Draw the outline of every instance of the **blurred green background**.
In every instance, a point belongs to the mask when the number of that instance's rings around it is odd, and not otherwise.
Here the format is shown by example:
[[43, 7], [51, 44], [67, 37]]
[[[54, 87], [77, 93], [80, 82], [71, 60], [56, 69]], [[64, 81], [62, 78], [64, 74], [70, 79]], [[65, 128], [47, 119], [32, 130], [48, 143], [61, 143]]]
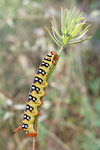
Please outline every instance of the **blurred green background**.
[[27, 137], [22, 131], [12, 137], [11, 132], [22, 123], [22, 118], [29, 90], [34, 76], [43, 57], [51, 50], [59, 50], [44, 29], [44, 25], [51, 29], [51, 22], [52, 16], [56, 17], [60, 29], [60, 9], [61, 7], [70, 9], [75, 7], [84, 13], [83, 14], [91, 25], [91, 27], [88, 34], [94, 37], [90, 40], [76, 45], [66, 47], [59, 62], [55, 71], [49, 81], [49, 86], [46, 91], [47, 95], [44, 99], [44, 104], [41, 108], [41, 114], [39, 118], [39, 124], [38, 126], [39, 134], [37, 138], [37, 149], [40, 150], [100, 150], [100, 81], [100, 0], [27, 0], [0, 0], [0, 150], [32, 150], [32, 138]]

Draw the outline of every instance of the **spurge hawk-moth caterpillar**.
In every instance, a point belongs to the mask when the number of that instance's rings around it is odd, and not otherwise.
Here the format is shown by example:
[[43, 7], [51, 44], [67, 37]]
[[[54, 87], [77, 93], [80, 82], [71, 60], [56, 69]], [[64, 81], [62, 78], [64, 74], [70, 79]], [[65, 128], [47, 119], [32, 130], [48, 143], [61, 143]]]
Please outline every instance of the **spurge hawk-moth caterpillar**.
[[56, 52], [54, 51], [50, 51], [42, 61], [36, 75], [35, 76], [31, 86], [25, 109], [22, 122], [22, 125], [17, 128], [13, 133], [14, 134], [18, 131], [22, 129], [23, 130], [25, 131], [28, 136], [33, 137], [37, 136], [38, 132], [36, 130], [35, 132], [34, 125], [35, 117], [39, 115], [40, 113], [38, 111], [38, 107], [42, 105], [43, 103], [41, 99], [44, 95], [45, 97], [45, 89], [48, 85], [47, 81], [48, 77], [48, 75], [50, 72], [53, 66], [54, 65], [55, 65], [58, 58], [58, 56]]

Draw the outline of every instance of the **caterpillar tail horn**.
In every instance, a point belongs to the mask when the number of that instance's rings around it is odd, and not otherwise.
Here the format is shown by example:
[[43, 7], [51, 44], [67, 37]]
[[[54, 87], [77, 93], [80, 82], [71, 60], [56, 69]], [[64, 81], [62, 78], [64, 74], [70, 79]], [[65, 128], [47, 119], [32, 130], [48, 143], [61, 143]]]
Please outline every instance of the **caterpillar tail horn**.
[[23, 128], [20, 126], [16, 129], [15, 130], [12, 134], [13, 135], [17, 132], [21, 130]]

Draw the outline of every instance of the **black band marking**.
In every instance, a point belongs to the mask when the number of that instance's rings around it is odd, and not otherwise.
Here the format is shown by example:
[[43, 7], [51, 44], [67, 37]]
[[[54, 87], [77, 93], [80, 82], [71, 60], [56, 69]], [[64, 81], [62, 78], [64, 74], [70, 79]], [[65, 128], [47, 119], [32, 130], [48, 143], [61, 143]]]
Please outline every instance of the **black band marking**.
[[42, 74], [44, 76], [46, 73], [44, 70], [39, 68], [39, 69], [37, 73], [38, 74]]
[[23, 122], [22, 127], [23, 128], [27, 129], [28, 128], [28, 124], [24, 124]]
[[47, 54], [48, 57], [52, 57], [52, 55]]
[[26, 112], [28, 109], [31, 113], [34, 109], [34, 108], [28, 104], [27, 103], [25, 110]]
[[33, 84], [30, 90], [31, 93], [34, 89], [37, 93], [39, 93], [40, 90], [41, 89], [36, 86], [34, 85]]
[[51, 50], [51, 54], [54, 55], [52, 51]]
[[25, 119], [29, 121], [31, 118], [31, 117], [26, 114], [24, 114], [23, 119], [24, 121]]
[[45, 57], [44, 60], [51, 62], [50, 61], [52, 60], [50, 59]]
[[42, 61], [41, 66], [45, 66], [47, 69], [50, 65], [49, 64], [44, 62], [45, 61]]
[[36, 83], [37, 82], [41, 84], [43, 83], [43, 80], [40, 78], [36, 76], [35, 77], [33, 83]]
[[34, 103], [37, 99], [37, 98], [31, 95], [29, 95], [28, 98], [27, 102], [28, 100], [28, 103], [31, 99]]

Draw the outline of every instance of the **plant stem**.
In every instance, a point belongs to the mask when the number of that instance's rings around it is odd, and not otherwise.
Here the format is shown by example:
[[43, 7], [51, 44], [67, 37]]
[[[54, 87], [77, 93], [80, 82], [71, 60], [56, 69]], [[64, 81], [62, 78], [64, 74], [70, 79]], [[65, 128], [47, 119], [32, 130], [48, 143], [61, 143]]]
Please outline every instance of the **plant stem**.
[[[58, 62], [59, 59], [63, 51], [64, 47], [64, 45], [62, 45], [59, 52], [58, 57], [58, 61], [57, 59], [56, 65], [53, 66], [52, 69], [48, 75], [48, 79], [47, 80], [49, 79], [51, 75], [54, 71]], [[36, 116], [35, 122], [34, 125], [34, 129], [37, 130], [38, 121], [38, 117]], [[36, 150], [36, 137], [34, 137], [33, 140], [33, 150]], [[38, 108], [38, 112], [40, 109], [40, 105]]]
[[[34, 123], [35, 124], [33, 124], [35, 132], [37, 132], [38, 121], [38, 117], [37, 115]], [[36, 137], [34, 137], [33, 140], [33, 149], [31, 150], [36, 150], [36, 145], [37, 141], [36, 143]], [[38, 112], [40, 108], [39, 106], [38, 110]]]
[[34, 137], [33, 140], [33, 150], [36, 150], [36, 137]]
[[48, 79], [46, 80], [48, 80], [54, 71], [58, 62], [59, 59], [63, 51], [64, 47], [64, 45], [62, 45], [59, 51], [58, 58], [57, 62], [56, 60], [56, 65], [53, 66], [52, 69], [48, 75]]

